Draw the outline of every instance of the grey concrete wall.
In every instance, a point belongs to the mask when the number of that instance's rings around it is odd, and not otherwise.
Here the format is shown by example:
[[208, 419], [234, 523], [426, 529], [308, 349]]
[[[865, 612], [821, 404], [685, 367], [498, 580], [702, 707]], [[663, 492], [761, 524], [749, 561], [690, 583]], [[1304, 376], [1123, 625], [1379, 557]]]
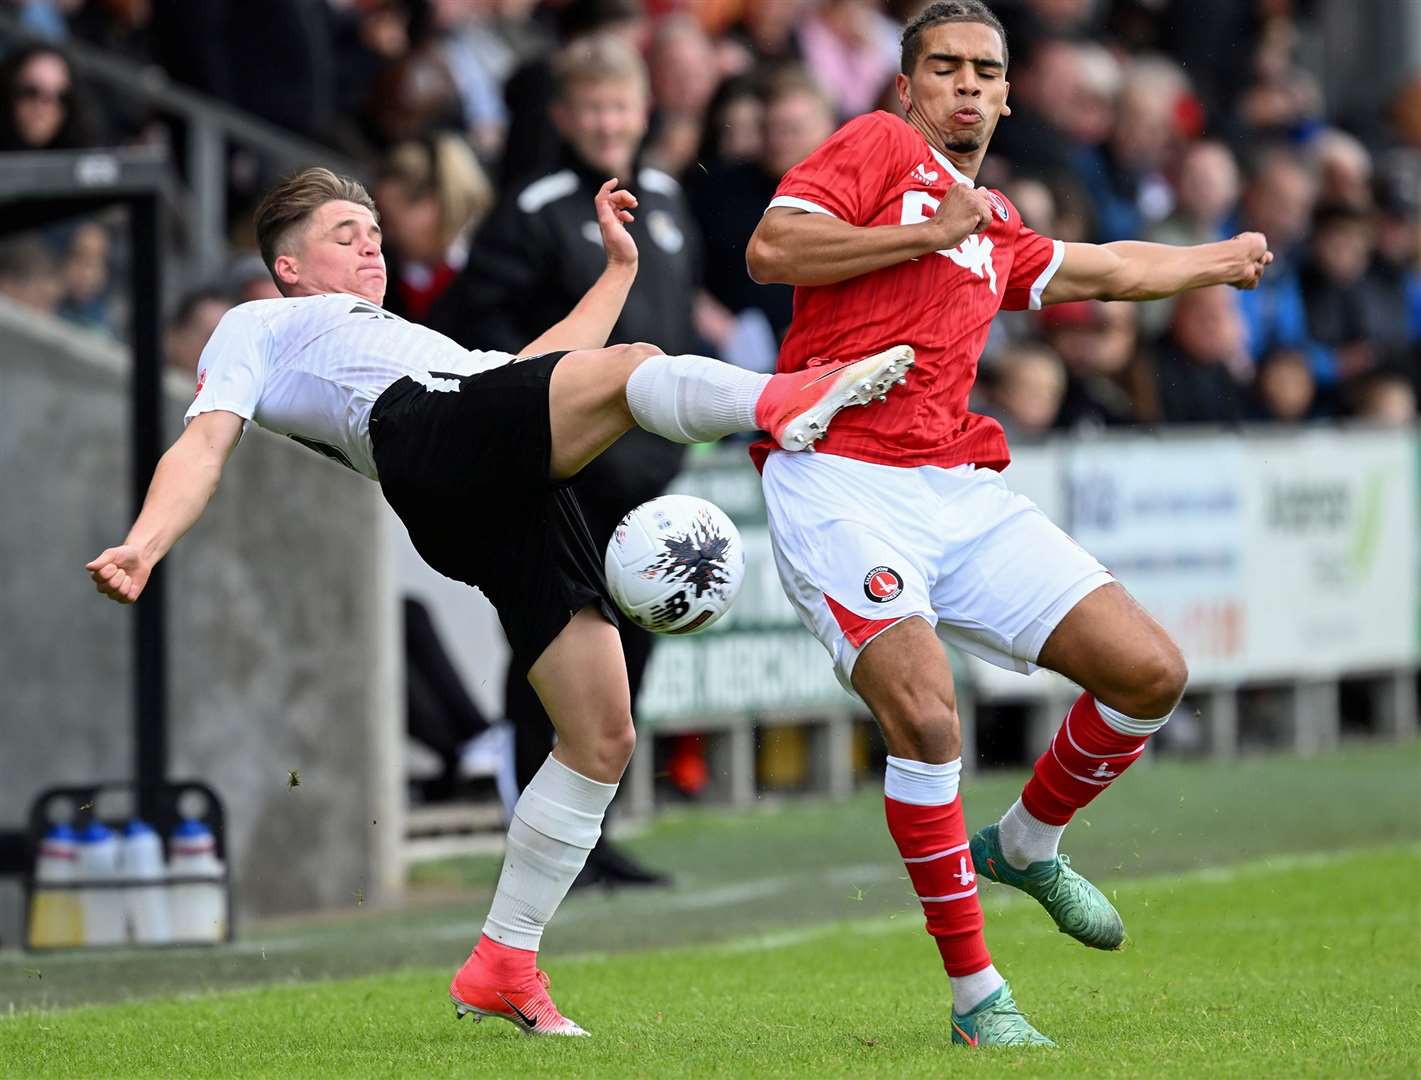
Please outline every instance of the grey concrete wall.
[[[291, 442], [252, 427], [241, 440], [206, 515], [169, 557], [171, 776], [206, 779], [226, 801], [238, 917], [354, 903], [357, 892], [374, 901], [399, 890], [398, 841], [402, 829], [397, 747], [403, 715], [395, 694], [395, 615], [386, 513], [375, 485]], [[0, 304], [0, 562], [7, 580], [0, 592], [0, 823], [18, 825], [34, 795], [49, 784], [131, 776], [132, 611], [97, 597], [82, 565], [105, 547], [121, 541], [130, 521], [125, 351]], [[179, 378], [168, 389], [168, 422], [175, 437], [192, 388]], [[0, 893], [0, 939], [14, 941], [14, 892]], [[300, 771], [300, 787], [287, 786], [292, 769]]]

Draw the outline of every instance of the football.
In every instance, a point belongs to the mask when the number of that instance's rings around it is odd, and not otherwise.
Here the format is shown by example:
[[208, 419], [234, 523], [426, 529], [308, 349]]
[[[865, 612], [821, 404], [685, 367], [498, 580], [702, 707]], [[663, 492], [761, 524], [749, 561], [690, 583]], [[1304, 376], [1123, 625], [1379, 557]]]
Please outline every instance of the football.
[[614, 531], [605, 555], [605, 570], [610, 592], [623, 613], [639, 626], [656, 633], [687, 634], [702, 631], [726, 614], [744, 581], [744, 546], [736, 526], [722, 510], [706, 500], [686, 495], [664, 495], [637, 506], [624, 517]]

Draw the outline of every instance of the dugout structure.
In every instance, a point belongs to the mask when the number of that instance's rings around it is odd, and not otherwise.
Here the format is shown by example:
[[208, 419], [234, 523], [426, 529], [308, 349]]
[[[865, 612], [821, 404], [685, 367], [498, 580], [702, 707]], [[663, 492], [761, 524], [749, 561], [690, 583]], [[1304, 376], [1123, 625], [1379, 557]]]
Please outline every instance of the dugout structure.
[[[0, 239], [118, 207], [126, 209], [131, 257], [129, 276], [131, 369], [129, 442], [131, 495], [135, 516], [162, 451], [161, 394], [162, 206], [174, 198], [171, 166], [165, 151], [153, 148], [5, 154], [0, 174]], [[163, 566], [158, 566], [147, 584], [142, 604], [133, 605], [131, 616], [136, 647], [133, 684], [134, 748], [132, 767], [138, 816], [149, 819], [157, 810], [155, 793], [168, 776], [167, 617]], [[0, 874], [16, 875], [28, 872], [30, 862], [25, 829], [0, 825]]]

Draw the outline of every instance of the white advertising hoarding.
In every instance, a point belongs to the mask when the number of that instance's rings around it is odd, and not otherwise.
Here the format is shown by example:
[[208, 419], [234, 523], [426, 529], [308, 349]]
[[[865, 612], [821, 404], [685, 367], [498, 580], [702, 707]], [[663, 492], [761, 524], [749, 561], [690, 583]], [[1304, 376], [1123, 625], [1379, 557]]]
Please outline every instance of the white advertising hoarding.
[[1173, 636], [1186, 657], [1195, 681], [1218, 681], [1241, 676], [1246, 668], [1245, 637], [1243, 476], [1246, 447], [1239, 438], [1185, 438], [1165, 440], [1143, 438], [1117, 439], [1071, 447], [1067, 452], [1066, 473], [1070, 507], [1067, 527]]
[[1416, 660], [1417, 576], [1417, 503], [1414, 435], [1403, 430], [1313, 431], [1291, 436], [1259, 436], [1248, 439], [1244, 465], [1244, 581], [1248, 613], [1245, 648], [1252, 678], [1327, 677], [1346, 671], [1378, 670], [1408, 664]]

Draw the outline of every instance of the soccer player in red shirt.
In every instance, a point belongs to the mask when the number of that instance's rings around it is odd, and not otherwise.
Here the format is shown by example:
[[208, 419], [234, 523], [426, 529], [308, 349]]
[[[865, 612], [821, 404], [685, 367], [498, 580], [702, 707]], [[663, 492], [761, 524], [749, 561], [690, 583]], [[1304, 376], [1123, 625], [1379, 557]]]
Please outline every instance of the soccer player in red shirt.
[[[1186, 687], [1186, 662], [1170, 637], [1098, 563], [999, 477], [1010, 458], [1000, 425], [966, 409], [978, 362], [995, 312], [1091, 298], [1144, 300], [1220, 283], [1252, 289], [1272, 258], [1260, 233], [1190, 248], [1141, 243], [1063, 244], [1030, 231], [1005, 196], [973, 184], [998, 119], [1008, 115], [1007, 45], [1001, 25], [980, 0], [944, 0], [930, 5], [905, 28], [897, 89], [907, 120], [879, 112], [855, 118], [786, 175], [746, 250], [753, 278], [796, 285], [794, 319], [778, 360], [783, 372], [904, 342], [916, 348], [917, 371], [906, 391], [877, 410], [840, 418], [814, 454], [788, 454], [757, 445], [780, 579], [802, 619], [831, 653], [840, 679], [872, 708], [889, 750], [884, 791], [887, 819], [943, 959], [951, 985], [953, 1042], [971, 1045], [1050, 1043], [1021, 1015], [985, 947], [976, 875], [1015, 886], [1039, 900], [1063, 931], [1092, 948], [1116, 949], [1124, 942], [1124, 925], [1111, 903], [1056, 852], [1066, 822], [1139, 757], [1149, 736], [1164, 724]], [[1084, 688], [1014, 806], [968, 842], [958, 792], [961, 741], [951, 670], [939, 638], [1012, 670], [1050, 668]]]

